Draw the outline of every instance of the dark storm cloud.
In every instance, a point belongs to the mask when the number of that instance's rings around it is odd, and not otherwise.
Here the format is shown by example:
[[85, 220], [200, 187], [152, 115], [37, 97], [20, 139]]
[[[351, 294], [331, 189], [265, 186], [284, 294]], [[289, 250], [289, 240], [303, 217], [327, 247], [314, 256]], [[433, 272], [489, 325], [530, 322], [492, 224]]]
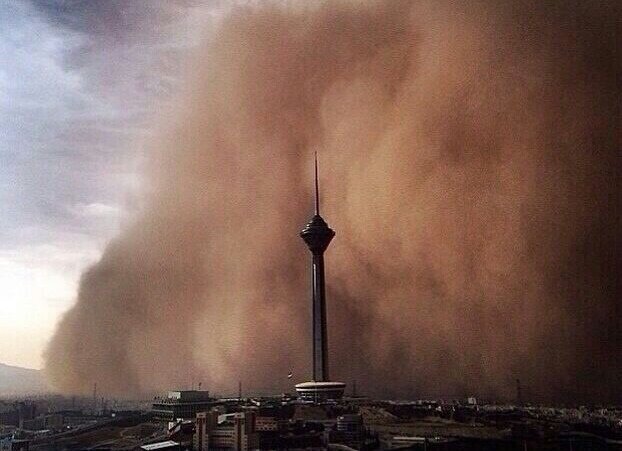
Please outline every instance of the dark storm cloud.
[[[154, 108], [153, 101], [160, 101], [175, 89], [175, 77], [179, 75], [180, 51], [193, 45], [192, 33], [179, 35], [179, 26], [189, 15], [190, 2], [142, 2], [107, 1], [103, 2], [54, 0], [31, 2], [39, 14], [56, 29], [77, 35], [81, 38], [79, 44], [65, 50], [63, 57], [63, 64], [67, 70], [80, 73], [83, 78], [86, 89], [94, 93], [104, 102], [118, 106], [122, 102], [124, 107], [118, 112], [125, 111], [129, 106], [131, 113], [143, 113], [146, 106]], [[117, 122], [117, 128], [122, 129], [124, 124], [132, 124], [132, 119], [122, 114], [113, 116]]]
[[161, 34], [160, 28], [170, 22], [177, 20], [186, 13], [185, 9], [194, 6], [205, 5], [207, 1], [177, 0], [139, 1], [109, 0], [105, 1], [75, 0], [31, 0], [32, 4], [55, 24], [71, 30], [93, 35], [105, 40], [110, 38], [124, 42], [129, 38], [133, 38], [138, 33], [145, 33], [149, 35]]
[[3, 126], [3, 150], [0, 156], [5, 163], [3, 182], [7, 184], [2, 194], [13, 209], [0, 232], [8, 238], [14, 230], [33, 224], [45, 224], [60, 231], [87, 231], [99, 240], [110, 235], [110, 223], [99, 230], [98, 223], [86, 224], [75, 214], [83, 206], [95, 203], [120, 206], [137, 186], [136, 168], [143, 151], [135, 144], [150, 131], [144, 126], [152, 114], [177, 87], [179, 53], [193, 45], [193, 33], [179, 33], [191, 2], [146, 2], [36, 1], [22, 4], [4, 4], [2, 15], [4, 42], [6, 96], [3, 111], [7, 118]]
[[511, 399], [517, 376], [529, 387], [532, 400], [620, 402], [620, 283], [618, 113], [615, 26], [620, 14], [612, 3], [554, 2], [343, 2], [255, 2], [231, 9], [203, 44], [173, 124], [155, 136], [146, 176], [150, 188], [143, 212], [107, 248], [101, 260], [83, 275], [77, 305], [66, 315], [49, 347], [47, 372], [60, 390], [88, 392], [94, 380], [107, 393], [138, 393], [186, 384], [193, 378], [216, 390], [228, 390], [241, 377], [249, 387], [291, 388], [284, 376], [291, 368], [300, 379], [308, 370], [308, 256], [296, 233], [310, 213], [309, 166], [312, 150], [320, 150], [326, 217], [338, 233], [327, 254], [330, 335], [335, 378], [357, 379], [369, 394], [400, 396], [476, 394]]

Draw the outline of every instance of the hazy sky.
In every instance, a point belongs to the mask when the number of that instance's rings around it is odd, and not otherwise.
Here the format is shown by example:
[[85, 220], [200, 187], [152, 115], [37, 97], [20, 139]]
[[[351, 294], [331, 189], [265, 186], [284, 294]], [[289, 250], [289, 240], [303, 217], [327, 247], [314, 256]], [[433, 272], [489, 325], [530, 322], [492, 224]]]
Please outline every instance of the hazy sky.
[[[19, 0], [0, 3], [0, 362], [41, 368], [47, 341], [54, 336], [45, 364], [50, 383], [63, 392], [88, 392], [95, 380], [103, 393], [135, 394], [188, 384], [196, 375], [213, 391], [231, 389], [231, 381], [282, 390], [290, 380], [275, 381], [275, 373], [304, 375], [308, 340], [302, 306], [308, 306], [307, 253], [296, 234], [310, 212], [304, 180], [312, 148], [319, 147], [326, 217], [338, 233], [329, 260], [329, 310], [334, 376], [360, 380], [375, 394], [385, 396], [473, 394], [511, 399], [519, 376], [536, 399], [620, 402], [620, 262], [618, 153], [615, 138], [616, 10], [614, 2], [579, 2], [530, 0], [457, 2], [394, 0], [292, 1], [240, 0], [245, 6], [220, 14], [235, 1], [187, 0]], [[200, 45], [202, 33], [215, 22], [222, 24]], [[58, 334], [53, 331], [67, 310]]]
[[207, 11], [202, 5], [186, 2], [144, 1], [81, 1], [45, 0], [4, 2], [0, 3], [0, 301], [0, 362], [38, 368], [42, 366], [42, 352], [60, 317], [74, 302], [80, 272], [89, 264], [97, 260], [105, 244], [138, 207], [136, 194], [140, 188], [141, 143], [145, 141], [150, 115], [161, 107], [178, 87], [176, 83], [186, 49], [197, 43], [201, 31], [198, 22]]

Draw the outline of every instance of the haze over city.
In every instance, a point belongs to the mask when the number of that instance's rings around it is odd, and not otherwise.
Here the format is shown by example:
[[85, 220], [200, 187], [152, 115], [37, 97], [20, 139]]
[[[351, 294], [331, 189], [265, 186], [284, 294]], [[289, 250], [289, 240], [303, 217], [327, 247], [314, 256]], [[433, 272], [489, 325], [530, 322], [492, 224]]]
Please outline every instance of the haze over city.
[[313, 156], [318, 155], [323, 215], [337, 234], [326, 253], [326, 292], [332, 376], [377, 397], [478, 396], [502, 400], [515, 398], [517, 378], [527, 386], [524, 395], [541, 402], [621, 402], [620, 220], [616, 28], [619, 12], [616, 2], [492, 2], [330, 1], [324, 2], [6, 1], [0, 8], [0, 295], [0, 363], [42, 369], [51, 390], [66, 394], [88, 394], [94, 387], [110, 396], [140, 396], [198, 384], [223, 393], [233, 391], [241, 379], [249, 390], [279, 393], [310, 376], [309, 253], [298, 234], [313, 213]]

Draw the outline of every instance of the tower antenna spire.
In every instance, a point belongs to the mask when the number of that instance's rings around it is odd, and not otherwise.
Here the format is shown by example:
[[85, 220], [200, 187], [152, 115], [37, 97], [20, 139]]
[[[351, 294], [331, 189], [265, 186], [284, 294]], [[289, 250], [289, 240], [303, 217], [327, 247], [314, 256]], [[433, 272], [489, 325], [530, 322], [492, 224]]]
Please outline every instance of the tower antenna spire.
[[317, 152], [316, 150], [314, 155], [315, 183], [315, 214], [319, 216], [320, 214], [320, 202], [318, 174], [318, 165]]

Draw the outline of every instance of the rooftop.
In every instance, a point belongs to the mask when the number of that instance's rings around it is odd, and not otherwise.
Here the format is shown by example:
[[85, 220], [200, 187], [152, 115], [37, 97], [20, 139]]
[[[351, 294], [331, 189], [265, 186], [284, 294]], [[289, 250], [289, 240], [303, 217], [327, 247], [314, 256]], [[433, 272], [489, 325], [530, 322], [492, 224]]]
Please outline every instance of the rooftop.
[[341, 382], [321, 381], [311, 381], [307, 382], [296, 384], [296, 389], [315, 388], [341, 388], [345, 387], [345, 383]]
[[179, 447], [180, 443], [170, 440], [166, 441], [145, 445], [143, 445], [140, 447], [142, 450], [149, 451], [164, 449], [170, 447]]

